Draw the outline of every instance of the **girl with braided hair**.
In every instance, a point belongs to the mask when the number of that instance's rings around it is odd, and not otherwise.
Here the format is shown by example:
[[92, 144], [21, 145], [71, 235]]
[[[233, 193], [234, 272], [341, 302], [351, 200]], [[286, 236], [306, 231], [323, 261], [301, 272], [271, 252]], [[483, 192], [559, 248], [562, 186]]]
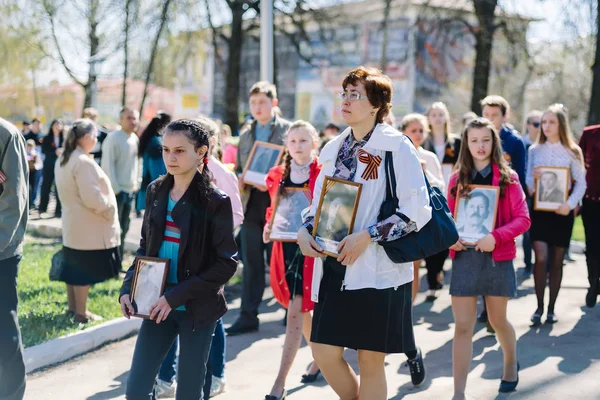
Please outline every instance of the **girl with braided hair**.
[[[228, 196], [213, 185], [207, 166], [209, 158], [209, 134], [198, 122], [190, 120], [176, 120], [167, 126], [163, 135], [162, 155], [168, 173], [150, 184], [147, 189], [146, 206], [139, 249], [135, 255], [170, 259], [170, 265], [165, 292], [150, 309], [150, 318], [143, 321], [137, 340], [126, 391], [126, 398], [132, 400], [152, 398], [155, 379], [162, 361], [178, 335], [180, 342], [176, 399], [201, 399], [212, 336], [217, 320], [228, 311], [222, 287], [235, 273], [237, 265], [237, 249], [233, 235], [233, 220], [231, 202]], [[120, 296], [122, 313], [128, 319], [135, 311], [129, 297], [135, 269], [135, 261], [126, 273]]]
[[[310, 335], [312, 327], [312, 319], [311, 312], [315, 306], [310, 297], [310, 289], [314, 259], [310, 257], [303, 257], [296, 242], [274, 242], [272, 248], [270, 282], [275, 296], [279, 303], [288, 309], [285, 342], [278, 374], [270, 393], [264, 400], [277, 400], [284, 399], [286, 395], [284, 387], [286, 379], [304, 335], [306, 341], [311, 346]], [[266, 178], [267, 187], [271, 198], [271, 206], [267, 208], [265, 217], [266, 223], [263, 233], [263, 241], [268, 244], [270, 231], [269, 226], [277, 193], [283, 194], [288, 187], [309, 188], [312, 196], [315, 183], [321, 168], [319, 164], [316, 151], [319, 143], [318, 132], [310, 123], [299, 120], [291, 126], [285, 139], [286, 150], [283, 163], [271, 169]], [[316, 380], [320, 372], [317, 364], [313, 362], [301, 380], [305, 384]], [[298, 209], [296, 213], [300, 214], [303, 210]]]

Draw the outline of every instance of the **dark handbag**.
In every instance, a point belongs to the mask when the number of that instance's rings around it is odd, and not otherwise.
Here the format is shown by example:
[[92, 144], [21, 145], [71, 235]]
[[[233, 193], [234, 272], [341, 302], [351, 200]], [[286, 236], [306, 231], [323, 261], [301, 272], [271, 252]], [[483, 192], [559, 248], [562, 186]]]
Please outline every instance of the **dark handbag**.
[[62, 249], [55, 253], [52, 257], [51, 263], [51, 267], [49, 273], [49, 279], [52, 281], [60, 281], [63, 269], [64, 263], [64, 255]]
[[[424, 173], [425, 181], [429, 195], [432, 209], [432, 216], [430, 221], [418, 231], [414, 232], [395, 240], [386, 242], [380, 242], [389, 258], [395, 263], [405, 263], [423, 259], [448, 249], [458, 241], [459, 235], [453, 218], [446, 200], [439, 189], [430, 185]], [[378, 221], [382, 221], [397, 213], [399, 201], [396, 194], [396, 180], [392, 153], [388, 151], [385, 156], [386, 184], [386, 199], [381, 206]], [[407, 222], [404, 216], [398, 215]]]

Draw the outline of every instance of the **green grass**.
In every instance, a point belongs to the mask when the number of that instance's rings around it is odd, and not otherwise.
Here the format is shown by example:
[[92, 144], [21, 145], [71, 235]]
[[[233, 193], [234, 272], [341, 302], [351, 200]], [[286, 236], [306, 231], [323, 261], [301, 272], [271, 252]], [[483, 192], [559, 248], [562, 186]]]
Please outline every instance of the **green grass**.
[[582, 219], [580, 216], [575, 219], [575, 222], [571, 239], [576, 241], [585, 242], [585, 237], [583, 224]]
[[[79, 324], [66, 317], [67, 305], [66, 287], [64, 283], [50, 281], [48, 276], [52, 255], [60, 249], [60, 242], [46, 239], [27, 237], [22, 260], [19, 269], [18, 284], [19, 308], [18, 313], [24, 347], [29, 347], [88, 327], [102, 322], [91, 322], [87, 324]], [[88, 308], [92, 313], [102, 316], [105, 321], [121, 316], [120, 309], [117, 299], [121, 284], [121, 279], [114, 279], [93, 286], [90, 291], [88, 302]]]

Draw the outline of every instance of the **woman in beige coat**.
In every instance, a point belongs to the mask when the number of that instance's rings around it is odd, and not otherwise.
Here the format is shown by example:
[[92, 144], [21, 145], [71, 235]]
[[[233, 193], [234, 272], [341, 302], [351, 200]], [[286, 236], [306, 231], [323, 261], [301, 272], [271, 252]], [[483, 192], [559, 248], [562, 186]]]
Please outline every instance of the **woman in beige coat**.
[[63, 153], [55, 165], [56, 186], [63, 206], [62, 222], [63, 248], [64, 259], [59, 280], [66, 282], [68, 298], [68, 315], [72, 315], [76, 322], [86, 323], [90, 320], [101, 318], [88, 311], [86, 305], [88, 293], [91, 285], [116, 277], [121, 267], [121, 256], [119, 252], [120, 238], [120, 228], [118, 220], [116, 199], [108, 177], [89, 154], [96, 144], [97, 138], [97, 128], [90, 119], [80, 119], [75, 121], [66, 139]]

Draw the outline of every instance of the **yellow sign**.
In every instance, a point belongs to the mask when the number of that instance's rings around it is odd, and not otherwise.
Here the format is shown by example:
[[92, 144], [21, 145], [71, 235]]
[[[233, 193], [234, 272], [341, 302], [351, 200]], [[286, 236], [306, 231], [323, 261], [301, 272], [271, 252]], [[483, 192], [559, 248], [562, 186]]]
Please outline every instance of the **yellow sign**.
[[181, 102], [182, 108], [187, 109], [195, 109], [199, 108], [199, 97], [197, 94], [191, 93], [183, 93], [181, 97]]

